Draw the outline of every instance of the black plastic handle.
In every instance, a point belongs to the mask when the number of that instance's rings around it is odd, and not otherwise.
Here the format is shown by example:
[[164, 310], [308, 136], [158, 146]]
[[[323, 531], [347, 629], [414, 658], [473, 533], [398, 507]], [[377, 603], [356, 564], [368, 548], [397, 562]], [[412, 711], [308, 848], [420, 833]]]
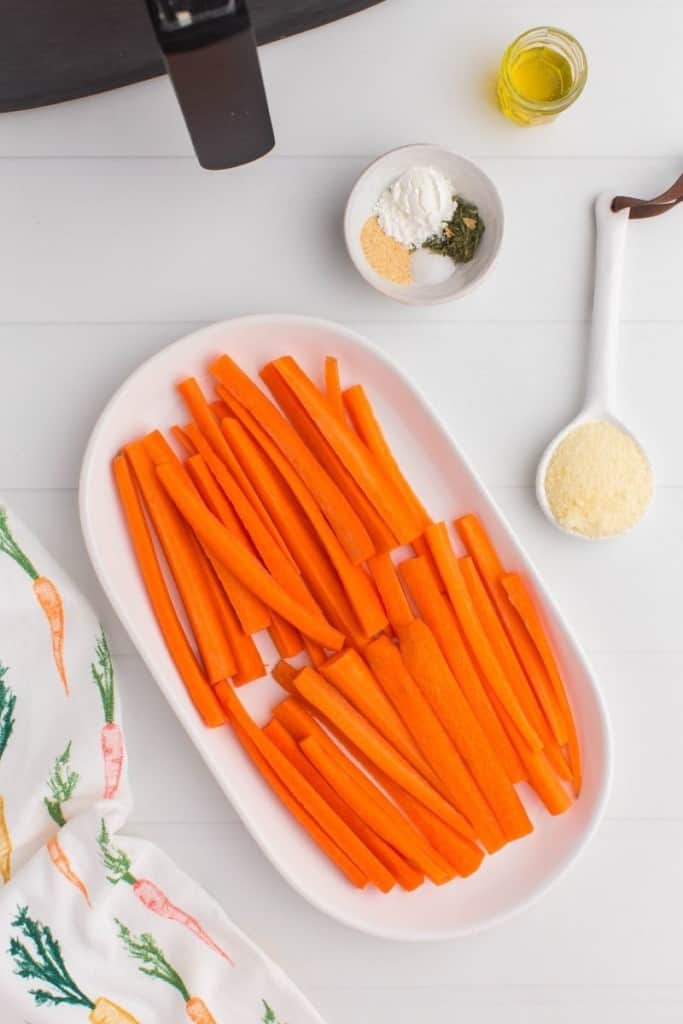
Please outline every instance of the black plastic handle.
[[250, 18], [245, 0], [146, 0], [151, 19], [200, 164], [207, 169], [222, 169], [237, 166], [254, 160], [271, 150], [275, 141]]

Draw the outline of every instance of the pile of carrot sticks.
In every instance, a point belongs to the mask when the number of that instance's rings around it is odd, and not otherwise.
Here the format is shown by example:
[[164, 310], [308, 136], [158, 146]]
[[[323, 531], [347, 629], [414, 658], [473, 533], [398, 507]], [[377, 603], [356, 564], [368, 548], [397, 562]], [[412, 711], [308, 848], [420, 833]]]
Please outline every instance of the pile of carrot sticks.
[[[504, 567], [480, 519], [466, 514], [454, 523], [463, 554], [456, 553], [446, 523], [433, 521], [403, 475], [361, 384], [342, 390], [337, 359], [328, 356], [319, 383], [311, 379], [290, 355], [278, 358], [261, 368], [262, 388], [225, 354], [209, 367], [216, 394], [207, 396], [192, 376], [178, 385], [189, 421], [130, 442], [113, 460], [113, 472], [138, 566], [163, 637], [191, 700], [208, 728], [229, 724], [258, 772], [304, 830], [354, 886], [414, 890], [427, 879], [437, 885], [476, 872], [485, 857], [534, 830], [517, 785], [526, 782], [552, 816], [565, 812], [582, 788], [578, 736], [565, 688], [538, 606], [523, 576]], [[256, 724], [240, 700], [238, 688], [267, 674], [254, 636], [266, 629], [281, 659], [271, 673], [284, 692], [265, 728]]]

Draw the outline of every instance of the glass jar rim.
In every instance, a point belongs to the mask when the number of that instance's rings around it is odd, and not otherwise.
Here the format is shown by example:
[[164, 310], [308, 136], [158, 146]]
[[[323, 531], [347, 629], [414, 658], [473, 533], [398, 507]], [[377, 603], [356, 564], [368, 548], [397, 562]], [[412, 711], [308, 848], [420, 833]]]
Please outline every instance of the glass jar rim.
[[[507, 88], [518, 105], [531, 112], [542, 113], [559, 113], [574, 102], [584, 89], [587, 80], [588, 68], [586, 54], [578, 40], [570, 33], [565, 30], [552, 26], [537, 26], [523, 32], [514, 39], [505, 50], [502, 61], [501, 72]], [[558, 38], [575, 49], [580, 61], [580, 69], [568, 93], [556, 100], [542, 101], [532, 100], [520, 93], [514, 86], [508, 73], [507, 64], [507, 58], [519, 44], [536, 33], [544, 33], [549, 37]]]

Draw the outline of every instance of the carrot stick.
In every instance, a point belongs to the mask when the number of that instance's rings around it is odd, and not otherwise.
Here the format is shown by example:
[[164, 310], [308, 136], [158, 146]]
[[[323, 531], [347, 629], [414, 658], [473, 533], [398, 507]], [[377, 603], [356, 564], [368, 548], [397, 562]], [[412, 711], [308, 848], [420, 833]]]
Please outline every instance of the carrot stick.
[[365, 792], [354, 785], [353, 781], [340, 764], [311, 736], [301, 742], [301, 748], [316, 768], [334, 789], [370, 827], [415, 864], [436, 884], [442, 884], [453, 878], [453, 873], [434, 860], [420, 836], [406, 820], [386, 812], [383, 805], [369, 797]]
[[324, 397], [290, 355], [274, 360], [272, 364], [299, 400], [363, 491], [380, 514], [391, 531], [402, 544], [410, 543], [421, 531], [423, 523], [405, 502], [393, 483], [381, 472], [372, 456], [349, 427], [338, 420]]
[[[543, 740], [545, 754], [560, 778], [567, 779], [572, 777], [563, 755], [537, 700], [524, 675], [513, 674], [509, 677], [526, 716]], [[473, 561], [464, 570], [465, 580], [480, 621], [487, 635], [502, 644], [499, 631], [502, 629], [496, 608], [487, 593]], [[509, 735], [511, 730], [506, 726]]]
[[184, 430], [178, 425], [176, 424], [170, 427], [170, 432], [181, 448], [187, 455], [191, 456], [197, 453], [195, 447]]
[[571, 806], [572, 801], [552, 768], [546, 751], [538, 752], [530, 749], [494, 693], [490, 693], [491, 699], [525, 768], [529, 783], [551, 814], [556, 815], [563, 813]]
[[241, 468], [225, 441], [216, 421], [215, 415], [205, 398], [195, 378], [189, 378], [178, 385], [178, 389], [199, 429], [214, 451], [230, 471], [255, 510], [264, 526], [286, 554], [288, 554], [286, 547], [246, 475], [242, 473]]
[[[516, 694], [528, 685], [524, 672], [511, 645], [493, 604], [487, 593], [477, 568], [470, 555], [459, 559], [463, 574], [476, 610], [502, 667], [513, 684]], [[551, 699], [543, 704], [543, 709], [552, 733], [557, 743], [562, 747], [567, 741], [567, 727], [556, 701], [551, 693]]]
[[420, 615], [434, 634], [446, 660], [473, 712], [512, 782], [520, 781], [525, 778], [523, 766], [494, 709], [469, 654], [453, 611], [439, 590], [429, 564], [421, 557], [406, 560], [400, 564], [399, 571], [406, 584]]
[[[188, 459], [185, 464], [189, 474], [198, 490], [211, 512], [218, 517], [226, 528], [249, 547], [249, 540], [241, 524], [217, 483], [203, 457], [198, 454]], [[243, 584], [227, 571], [218, 566], [217, 573], [245, 632], [250, 634], [268, 627], [272, 620], [271, 612]]]
[[564, 718], [568, 733], [568, 750], [575, 794], [580, 795], [582, 778], [581, 757], [576, 727], [562, 679], [542, 622], [530, 593], [522, 577], [515, 572], [501, 576], [501, 582], [512, 604], [518, 613], [529, 633], [542, 659]]
[[373, 553], [373, 546], [369, 536], [358, 516], [332, 479], [308, 449], [291, 425], [268, 398], [228, 356], [224, 355], [214, 362], [210, 368], [211, 374], [228, 392], [252, 413], [287, 458], [310, 489], [352, 561], [359, 564]]
[[540, 750], [543, 744], [535, 729], [531, 725], [497, 659], [477, 615], [459, 565], [450, 543], [444, 522], [427, 526], [425, 534], [457, 618], [478, 665], [491, 687], [497, 694], [521, 733], [533, 749]]
[[[226, 419], [222, 424], [222, 428], [243, 467], [250, 477], [285, 538], [302, 573], [324, 579], [326, 590], [330, 590], [329, 577], [331, 570], [319, 545], [308, 526], [312, 525], [335, 569], [352, 607], [354, 619], [366, 635], [374, 635], [386, 626], [386, 617], [371, 581], [362, 568], [353, 564], [336, 537], [309, 491], [265, 432], [256, 429], [252, 437], [243, 424], [235, 419]], [[345, 607], [340, 610], [340, 619], [348, 618]], [[301, 516], [302, 509], [308, 521]]]
[[324, 370], [325, 392], [330, 405], [340, 422], [345, 423], [346, 421], [344, 403], [342, 397], [338, 360], [332, 356], [326, 356], [324, 364]]
[[272, 617], [272, 623], [269, 629], [269, 634], [278, 653], [281, 658], [293, 657], [300, 653], [304, 648], [303, 640], [300, 633], [287, 622], [275, 613]]
[[233, 728], [246, 753], [271, 789], [327, 857], [331, 860], [355, 887], [362, 889], [367, 885], [367, 878], [338, 845], [334, 842], [295, 798], [283, 783], [245, 731], [234, 722]]
[[445, 787], [450, 800], [467, 818], [489, 852], [493, 853], [504, 845], [506, 840], [500, 826], [447, 732], [409, 672], [399, 651], [386, 636], [377, 638], [366, 649], [366, 656], [379, 682], [412, 733], [421, 751]]
[[326, 660], [326, 655], [323, 647], [310, 639], [304, 636], [303, 639], [305, 649], [311, 663], [316, 668]]
[[432, 632], [422, 620], [417, 619], [399, 632], [401, 654], [408, 670], [420, 688], [466, 763], [498, 820], [507, 839], [516, 839], [532, 831], [532, 825], [516, 792], [495, 754], [486, 736], [466, 701], [441, 652]]
[[[375, 551], [389, 550], [397, 545], [397, 541], [382, 517], [346, 468], [337, 454], [274, 367], [269, 364], [261, 369], [261, 377], [308, 449], [325, 469], [358, 516], [371, 540], [372, 547], [365, 553], [365, 559]], [[353, 562], [361, 561], [350, 556]]]
[[240, 542], [233, 538], [220, 522], [206, 507], [187, 484], [180, 470], [171, 463], [157, 467], [158, 477], [183, 517], [214, 556], [266, 604], [302, 632], [332, 650], [340, 649], [344, 641], [343, 635], [333, 628], [317, 613], [291, 596], [283, 587]]
[[214, 400], [209, 403], [209, 406], [215, 418], [218, 423], [229, 414], [227, 406], [222, 400]]
[[482, 523], [475, 515], [467, 515], [455, 521], [456, 528], [468, 552], [472, 557], [527, 676], [532, 689], [542, 708], [547, 700], [552, 700], [552, 686], [537, 648], [509, 600], [501, 581], [504, 568]]
[[281, 687], [291, 694], [296, 694], [296, 689], [294, 681], [299, 671], [287, 662], [281, 659], [271, 670], [271, 676]]
[[380, 774], [379, 781], [422, 833], [430, 844], [454, 869], [459, 876], [466, 877], [478, 870], [484, 858], [482, 850], [474, 843], [449, 827], [435, 814], [404, 790], [397, 786], [389, 779]]
[[379, 467], [401, 495], [405, 503], [411, 508], [416, 519], [425, 526], [430, 523], [431, 519], [410, 485], [400, 468], [387, 441], [364, 389], [361, 385], [354, 385], [343, 392], [343, 401], [356, 431], [373, 456]]
[[243, 630], [219, 580], [220, 576], [215, 565], [202, 549], [199, 554], [203, 564], [204, 571], [216, 603], [226, 635], [229, 640], [235, 663], [235, 671], [231, 674], [234, 686], [241, 686], [264, 676], [267, 672], [253, 638]]
[[321, 675], [336, 687], [345, 699], [356, 708], [384, 738], [400, 754], [435, 788], [439, 789], [439, 779], [427, 757], [422, 754], [402, 717], [397, 712], [370, 669], [355, 650], [347, 648], [326, 661], [320, 668]]
[[356, 746], [400, 785], [406, 789], [454, 828], [466, 835], [472, 834], [469, 824], [458, 811], [454, 808], [379, 734], [377, 730], [340, 695], [337, 690], [313, 669], [305, 668], [296, 677], [295, 684], [298, 692], [330, 721]]
[[409, 603], [404, 592], [393, 562], [389, 553], [381, 553], [368, 560], [368, 567], [377, 587], [390, 623], [394, 630], [408, 624], [414, 617]]
[[[379, 803], [385, 814], [395, 819], [398, 828], [404, 827], [403, 815], [391, 802], [373, 780], [373, 774], [387, 791], [407, 795], [404, 790], [389, 779], [355, 746], [349, 744], [349, 749], [353, 756], [366, 770], [361, 770], [348, 755], [343, 746], [338, 746], [305, 708], [297, 697], [290, 697], [281, 702], [274, 709], [273, 715], [299, 744], [308, 737], [312, 737], [334, 762], [335, 760], [351, 779], [354, 786], [369, 799]], [[437, 861], [437, 870], [443, 875], [445, 865], [439, 862], [438, 852], [434, 849], [429, 849], [428, 854], [432, 861]], [[336, 734], [341, 744], [345, 739]]]
[[114, 459], [113, 470], [117, 488], [140, 571], [151, 605], [170, 655], [193, 703], [207, 726], [214, 727], [225, 723], [225, 716], [204, 675], [186, 637], [174, 607], [158, 560], [153, 542], [129, 464], [123, 456], [119, 455]]
[[[177, 587], [195, 637], [210, 682], [214, 683], [228, 677], [234, 665], [216, 608], [196, 557], [196, 549], [192, 535], [157, 478], [145, 439], [126, 446], [125, 451]], [[177, 470], [189, 491], [193, 489], [178, 461]]]
[[424, 875], [417, 871], [398, 853], [364, 822], [329, 784], [302, 751], [298, 743], [277, 719], [271, 719], [263, 731], [297, 769], [378, 858], [397, 882], [406, 890], [412, 891], [424, 882]]
[[226, 685], [220, 691], [219, 696], [232, 718], [246, 733], [272, 768], [292, 794], [315, 819], [328, 835], [351, 859], [367, 878], [383, 891], [387, 891], [396, 883], [384, 866], [351, 829], [335, 812], [253, 721], [230, 686]]

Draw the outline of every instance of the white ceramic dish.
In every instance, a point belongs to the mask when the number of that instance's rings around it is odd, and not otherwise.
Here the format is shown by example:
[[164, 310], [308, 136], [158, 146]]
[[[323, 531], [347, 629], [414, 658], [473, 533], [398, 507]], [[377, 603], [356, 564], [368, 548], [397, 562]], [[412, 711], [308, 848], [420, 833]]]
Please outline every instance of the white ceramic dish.
[[[388, 152], [378, 158], [363, 171], [356, 182], [347, 202], [344, 221], [345, 240], [352, 261], [363, 278], [384, 295], [409, 305], [431, 305], [452, 301], [470, 292], [491, 269], [500, 248], [503, 232], [503, 208], [499, 193], [487, 175], [467, 159], [437, 145], [417, 144], [402, 147]], [[415, 165], [431, 165], [452, 181], [457, 192], [478, 206], [485, 225], [485, 231], [472, 262], [455, 266], [451, 275], [438, 283], [402, 285], [387, 280], [369, 265], [361, 248], [360, 235], [363, 224], [372, 213], [374, 204], [381, 192], [406, 170]]]
[[[563, 874], [591, 838], [603, 811], [611, 776], [611, 744], [606, 712], [594, 679], [578, 646], [490, 498], [433, 412], [399, 370], [382, 354], [354, 332], [328, 322], [291, 316], [261, 316], [239, 319], [207, 327], [174, 343], [144, 364], [123, 384], [102, 413], [87, 447], [80, 480], [80, 515], [87, 547], [100, 582], [167, 700], [254, 838], [286, 879], [314, 906], [351, 926], [387, 938], [416, 940], [443, 939], [466, 934], [491, 925], [529, 905]], [[167, 426], [186, 417], [173, 385], [189, 373], [207, 381], [205, 366], [222, 351], [230, 352], [253, 376], [264, 362], [281, 353], [292, 353], [311, 373], [318, 374], [326, 353], [339, 356], [344, 383], [363, 381], [411, 480], [435, 516], [449, 519], [468, 510], [480, 514], [508, 567], [525, 571], [537, 586], [559, 658], [567, 677], [585, 757], [585, 785], [580, 799], [568, 813], [557, 820], [546, 814], [529, 791], [523, 796], [536, 825], [535, 834], [488, 859], [474, 877], [439, 888], [428, 884], [413, 894], [354, 890], [318, 851], [278, 804], [227, 730], [209, 731], [202, 726], [178, 679], [151, 612], [131, 552], [110, 472], [111, 458], [125, 442], [156, 426]], [[277, 686], [267, 678], [240, 691], [253, 714], [262, 720], [276, 697]]]

